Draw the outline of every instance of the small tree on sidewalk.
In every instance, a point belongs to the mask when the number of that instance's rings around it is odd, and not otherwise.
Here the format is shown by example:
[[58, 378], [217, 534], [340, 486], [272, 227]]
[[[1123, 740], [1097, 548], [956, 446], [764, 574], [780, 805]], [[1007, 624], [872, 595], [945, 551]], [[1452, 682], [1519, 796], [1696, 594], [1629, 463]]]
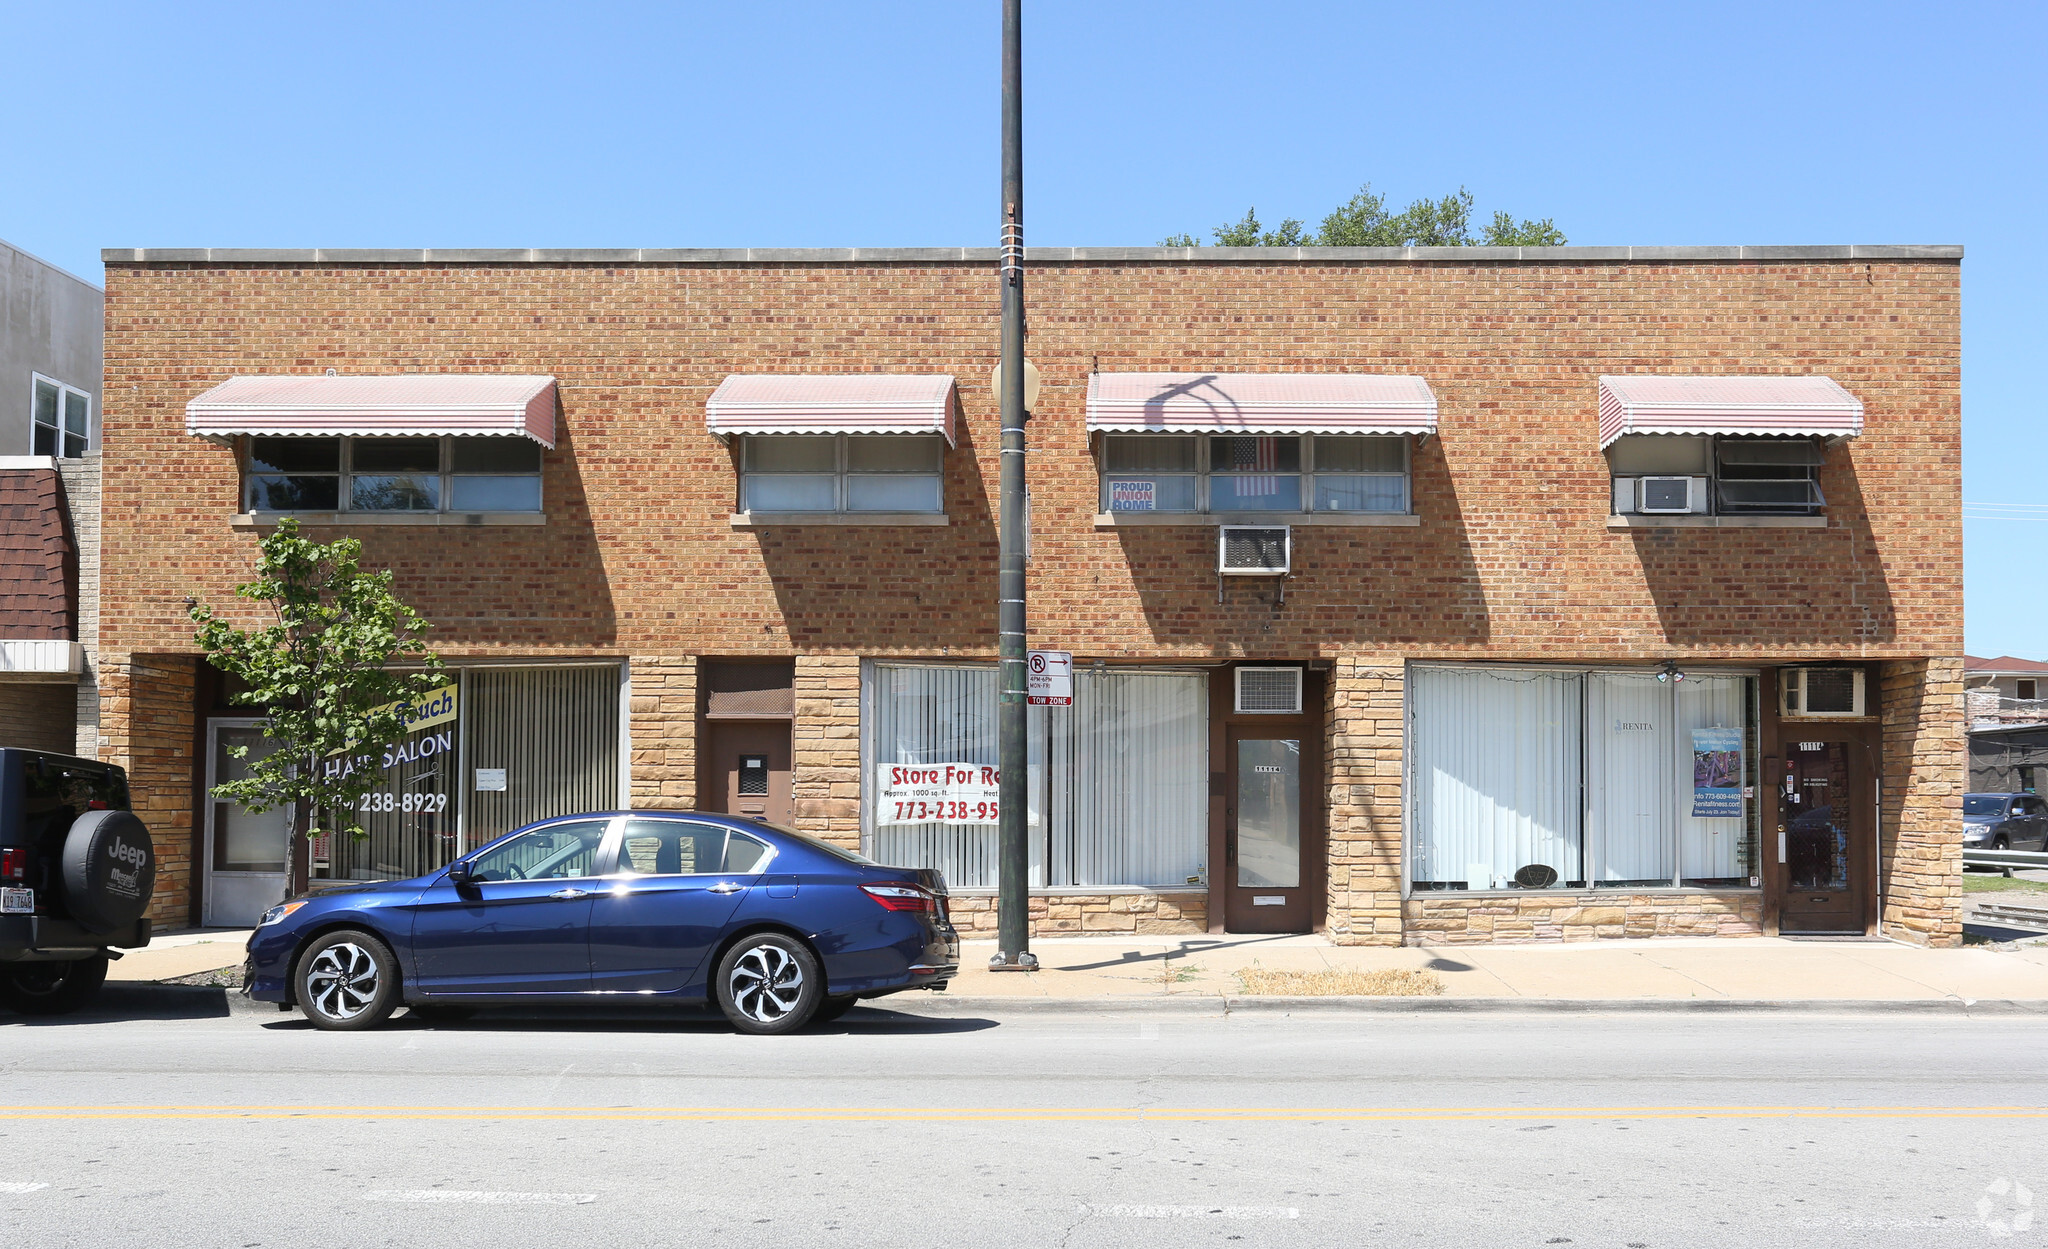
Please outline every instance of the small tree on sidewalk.
[[361, 542], [346, 538], [322, 545], [300, 536], [296, 520], [287, 517], [262, 541], [256, 579], [235, 588], [238, 597], [269, 605], [275, 622], [256, 629], [242, 629], [199, 602], [189, 608], [199, 642], [212, 666], [242, 682], [232, 701], [259, 708], [276, 750], [250, 764], [247, 776], [217, 785], [212, 793], [258, 812], [287, 808], [286, 897], [292, 892], [298, 841], [319, 831], [315, 819], [323, 811], [337, 833], [365, 835], [355, 816], [363, 797], [384, 784], [375, 760], [408, 732], [404, 704], [446, 682], [446, 671], [422, 638], [430, 626], [395, 596], [390, 570], [366, 571], [361, 564]]

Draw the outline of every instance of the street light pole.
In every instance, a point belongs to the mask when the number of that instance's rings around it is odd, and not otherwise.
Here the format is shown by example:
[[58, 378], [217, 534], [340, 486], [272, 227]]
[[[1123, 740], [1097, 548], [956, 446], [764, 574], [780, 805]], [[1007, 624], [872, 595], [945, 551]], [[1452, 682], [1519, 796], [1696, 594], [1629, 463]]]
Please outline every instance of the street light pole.
[[997, 911], [999, 953], [990, 962], [993, 969], [1029, 971], [1038, 964], [1028, 950], [1026, 611], [1025, 400], [1022, 202], [1020, 0], [1003, 0], [1002, 98], [1001, 381], [999, 620], [999, 870]]

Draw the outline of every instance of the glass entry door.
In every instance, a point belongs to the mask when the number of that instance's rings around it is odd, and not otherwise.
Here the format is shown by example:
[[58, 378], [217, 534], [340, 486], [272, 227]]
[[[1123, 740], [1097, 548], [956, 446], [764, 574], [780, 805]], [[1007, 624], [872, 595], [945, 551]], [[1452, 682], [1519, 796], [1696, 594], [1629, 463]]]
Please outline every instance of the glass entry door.
[[1786, 741], [1785, 762], [1778, 789], [1780, 815], [1777, 832], [1785, 883], [1780, 910], [1781, 932], [1863, 933], [1866, 929], [1865, 899], [1869, 892], [1868, 808], [1872, 800], [1857, 759], [1858, 746], [1844, 741]]
[[1312, 927], [1311, 904], [1305, 882], [1303, 798], [1303, 738], [1259, 734], [1247, 729], [1234, 729], [1229, 735], [1229, 797], [1226, 808], [1225, 925], [1233, 933], [1306, 932]]
[[[281, 807], [257, 814], [236, 803], [213, 796], [214, 785], [247, 777], [251, 764], [268, 755], [275, 748], [258, 721], [245, 719], [216, 719], [209, 721], [206, 811], [206, 867], [201, 921], [207, 926], [250, 927], [267, 909], [284, 899], [287, 810]], [[247, 753], [238, 759], [230, 751], [239, 746]]]

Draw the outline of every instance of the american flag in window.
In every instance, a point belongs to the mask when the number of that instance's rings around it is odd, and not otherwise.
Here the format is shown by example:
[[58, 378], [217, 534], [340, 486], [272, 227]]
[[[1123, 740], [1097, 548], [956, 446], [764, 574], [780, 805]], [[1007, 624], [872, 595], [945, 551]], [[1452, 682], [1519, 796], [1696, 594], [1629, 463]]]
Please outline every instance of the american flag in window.
[[1271, 496], [1279, 492], [1278, 477], [1267, 475], [1277, 472], [1279, 465], [1278, 438], [1272, 436], [1232, 437], [1231, 465], [1235, 473], [1256, 475], [1240, 476], [1236, 483], [1236, 494], [1241, 497]]

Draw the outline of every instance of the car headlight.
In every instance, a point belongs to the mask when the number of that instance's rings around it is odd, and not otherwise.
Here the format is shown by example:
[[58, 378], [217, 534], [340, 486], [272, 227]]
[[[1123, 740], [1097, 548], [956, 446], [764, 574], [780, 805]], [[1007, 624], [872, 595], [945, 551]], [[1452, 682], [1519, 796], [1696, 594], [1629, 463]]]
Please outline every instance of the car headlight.
[[261, 928], [279, 922], [306, 904], [304, 900], [297, 900], [279, 904], [266, 911], [259, 920], [256, 927]]

